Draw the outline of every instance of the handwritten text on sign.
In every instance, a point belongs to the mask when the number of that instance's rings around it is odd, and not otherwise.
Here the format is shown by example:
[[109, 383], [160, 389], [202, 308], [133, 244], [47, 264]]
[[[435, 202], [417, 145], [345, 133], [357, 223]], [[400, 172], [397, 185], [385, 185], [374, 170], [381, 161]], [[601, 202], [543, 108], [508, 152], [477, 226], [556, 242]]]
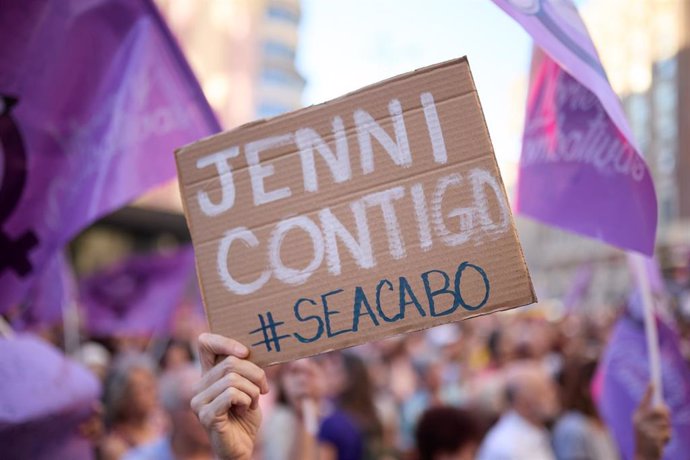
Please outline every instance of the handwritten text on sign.
[[534, 297], [467, 62], [459, 60], [428, 68], [375, 85], [334, 101], [215, 136], [177, 151], [177, 160], [187, 217], [193, 238], [204, 298], [212, 330], [237, 338], [252, 347], [252, 359], [261, 364], [269, 364], [487, 312], [532, 303]]

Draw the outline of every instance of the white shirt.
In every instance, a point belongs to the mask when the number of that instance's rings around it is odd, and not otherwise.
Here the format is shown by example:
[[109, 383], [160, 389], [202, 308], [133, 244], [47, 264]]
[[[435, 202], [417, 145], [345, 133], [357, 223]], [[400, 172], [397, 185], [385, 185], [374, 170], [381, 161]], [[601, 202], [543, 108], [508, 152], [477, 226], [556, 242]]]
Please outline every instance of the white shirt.
[[477, 460], [556, 460], [550, 441], [549, 432], [530, 423], [515, 412], [511, 411], [503, 415], [495, 426], [490, 430], [481, 446]]

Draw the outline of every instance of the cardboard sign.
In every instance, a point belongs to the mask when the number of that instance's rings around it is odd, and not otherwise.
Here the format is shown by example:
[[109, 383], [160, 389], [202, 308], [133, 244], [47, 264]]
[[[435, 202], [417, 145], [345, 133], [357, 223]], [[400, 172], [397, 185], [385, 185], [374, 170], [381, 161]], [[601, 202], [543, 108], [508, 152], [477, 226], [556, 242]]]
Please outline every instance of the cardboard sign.
[[462, 58], [412, 72], [365, 88], [335, 100], [267, 120], [258, 121], [179, 149], [176, 155], [185, 212], [195, 248], [198, 273], [211, 331], [237, 339], [250, 348], [252, 361], [264, 366], [483, 314], [528, 304], [536, 301], [467, 60]]

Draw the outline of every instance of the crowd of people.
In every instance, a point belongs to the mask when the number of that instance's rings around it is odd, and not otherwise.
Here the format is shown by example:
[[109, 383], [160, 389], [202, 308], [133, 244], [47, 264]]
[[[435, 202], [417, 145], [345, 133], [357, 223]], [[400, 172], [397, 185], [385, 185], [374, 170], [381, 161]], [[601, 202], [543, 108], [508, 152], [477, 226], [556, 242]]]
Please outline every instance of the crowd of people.
[[[180, 459], [385, 459], [441, 460], [446, 459], [620, 459], [619, 450], [598, 414], [591, 391], [593, 377], [617, 310], [608, 307], [593, 314], [570, 314], [556, 321], [547, 318], [538, 310], [520, 309], [447, 325], [262, 369], [250, 362], [248, 349], [234, 340], [207, 333], [198, 334], [202, 327], [186, 327], [162, 342], [139, 339], [102, 340], [85, 343], [75, 357], [94, 371], [103, 382], [102, 404], [86, 427], [98, 458], [107, 460]], [[648, 393], [634, 416], [636, 450], [643, 459], [659, 459], [671, 432], [668, 409], [651, 405]]]

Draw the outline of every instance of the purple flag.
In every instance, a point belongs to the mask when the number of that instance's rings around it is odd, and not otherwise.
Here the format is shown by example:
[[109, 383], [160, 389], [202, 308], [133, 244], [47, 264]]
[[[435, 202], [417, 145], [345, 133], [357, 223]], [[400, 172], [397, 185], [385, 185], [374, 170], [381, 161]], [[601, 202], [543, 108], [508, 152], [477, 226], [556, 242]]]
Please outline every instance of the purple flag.
[[93, 458], [93, 448], [89, 442], [78, 435], [78, 427], [90, 414], [100, 395], [100, 384], [96, 377], [85, 368], [68, 358], [53, 346], [31, 335], [21, 334], [11, 338], [0, 338], [0, 442], [3, 459], [68, 459], [80, 460]]
[[94, 336], [135, 336], [169, 332], [173, 315], [183, 299], [183, 295], [195, 278], [194, 254], [191, 246], [186, 246], [171, 254], [154, 253], [142, 255], [135, 255], [111, 268], [83, 280], [80, 285], [80, 297], [85, 313], [88, 332]]
[[593, 276], [593, 267], [592, 263], [583, 263], [576, 271], [571, 285], [563, 300], [563, 304], [566, 312], [570, 314], [579, 303], [580, 303], [587, 293], [591, 284]]
[[528, 100], [518, 185], [516, 211], [546, 223], [621, 247], [649, 255], [653, 253], [657, 219], [656, 197], [651, 175], [635, 143], [620, 102], [610, 85], [592, 42], [575, 6], [568, 0], [493, 0], [496, 4], [523, 26], [546, 55], [536, 52]]
[[[640, 402], [649, 382], [649, 366], [643, 324], [629, 316], [622, 316], [614, 327], [594, 380], [600, 383], [597, 404], [600, 414], [611, 431], [625, 459], [632, 459], [634, 450], [634, 434], [632, 422], [633, 414]], [[690, 450], [690, 371], [680, 351], [680, 344], [676, 333], [659, 319], [657, 323], [659, 336], [664, 400], [670, 410], [672, 422], [672, 437], [664, 452], [664, 460], [687, 458], [687, 454]]]
[[76, 302], [76, 281], [70, 264], [64, 251], [58, 251], [46, 265], [40, 274], [35, 276], [24, 300], [10, 316], [12, 325], [15, 330], [30, 330], [47, 326], [52, 326], [63, 321], [63, 310], [72, 302]]
[[66, 0], [56, 1], [28, 0], [18, 2], [4, 2], [0, 16], [0, 293], [0, 314], [23, 300], [32, 279], [76, 233], [95, 219], [125, 204], [150, 188], [175, 177], [174, 148], [218, 131], [219, 126], [190, 69], [151, 0]]

